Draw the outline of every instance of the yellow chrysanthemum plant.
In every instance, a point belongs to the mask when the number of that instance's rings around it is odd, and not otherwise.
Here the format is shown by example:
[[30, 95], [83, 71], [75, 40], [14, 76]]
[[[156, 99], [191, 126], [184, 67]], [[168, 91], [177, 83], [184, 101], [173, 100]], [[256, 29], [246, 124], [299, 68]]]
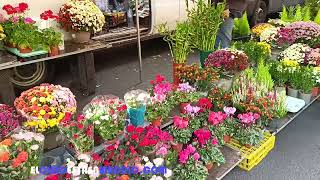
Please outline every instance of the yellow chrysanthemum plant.
[[39, 132], [56, 131], [57, 126], [64, 118], [67, 112], [73, 114], [76, 112], [76, 102], [75, 97], [69, 89], [58, 85], [42, 84], [21, 93], [20, 97], [16, 99], [14, 104], [18, 112], [28, 120], [24, 123], [24, 127], [29, 129], [33, 129]]

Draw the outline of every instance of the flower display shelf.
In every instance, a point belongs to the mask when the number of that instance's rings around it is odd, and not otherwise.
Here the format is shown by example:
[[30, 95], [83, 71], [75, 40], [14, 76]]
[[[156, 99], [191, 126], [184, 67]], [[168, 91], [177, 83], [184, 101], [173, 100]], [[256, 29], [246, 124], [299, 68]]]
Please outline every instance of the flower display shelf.
[[233, 139], [226, 145], [234, 149], [240, 150], [242, 154], [245, 158], [238, 166], [242, 169], [249, 171], [259, 164], [267, 155], [274, 147], [275, 143], [275, 136], [266, 131], [264, 134], [264, 139], [261, 143], [261, 144], [250, 148], [244, 147], [246, 146], [242, 146], [235, 140]]
[[13, 48], [5, 47], [6, 50], [22, 59], [27, 60], [31, 60], [47, 57], [48, 52], [43, 50], [34, 51], [30, 53], [20, 53], [18, 49], [17, 48]]

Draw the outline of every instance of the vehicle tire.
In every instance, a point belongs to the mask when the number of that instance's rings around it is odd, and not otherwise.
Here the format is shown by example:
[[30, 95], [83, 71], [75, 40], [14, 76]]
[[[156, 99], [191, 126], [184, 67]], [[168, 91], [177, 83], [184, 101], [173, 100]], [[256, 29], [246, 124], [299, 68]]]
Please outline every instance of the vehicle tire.
[[29, 89], [42, 83], [50, 82], [54, 74], [55, 70], [54, 64], [52, 63], [44, 62], [40, 62], [38, 63], [30, 64], [13, 68], [13, 72], [11, 77], [11, 81], [14, 87], [18, 89], [23, 90]]
[[253, 14], [251, 18], [251, 26], [255, 26], [256, 24], [263, 23], [266, 21], [267, 16], [268, 12], [268, 8], [266, 2], [262, 0], [258, 0], [260, 1], [258, 2]]

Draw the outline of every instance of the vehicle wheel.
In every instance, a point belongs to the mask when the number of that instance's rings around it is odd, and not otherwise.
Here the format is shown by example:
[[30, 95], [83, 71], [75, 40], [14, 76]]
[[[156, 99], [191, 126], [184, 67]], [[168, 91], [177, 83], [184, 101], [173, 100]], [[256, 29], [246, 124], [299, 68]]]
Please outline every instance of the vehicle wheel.
[[24, 90], [31, 88], [42, 83], [49, 82], [53, 76], [55, 68], [53, 63], [43, 62], [38, 62], [40, 63], [36, 63], [17, 67], [13, 68], [13, 71], [11, 79], [10, 79], [14, 86], [15, 87], [19, 89]]
[[251, 25], [253, 26], [260, 23], [263, 23], [267, 20], [266, 19], [268, 13], [268, 9], [265, 1], [261, 0], [258, 3], [251, 19]]

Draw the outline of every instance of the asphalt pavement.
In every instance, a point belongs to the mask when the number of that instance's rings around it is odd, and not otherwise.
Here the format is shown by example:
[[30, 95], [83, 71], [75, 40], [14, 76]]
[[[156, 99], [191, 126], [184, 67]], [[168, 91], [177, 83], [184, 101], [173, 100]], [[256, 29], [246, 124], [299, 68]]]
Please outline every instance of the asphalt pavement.
[[[249, 172], [236, 168], [225, 177], [226, 180], [320, 180], [320, 110], [319, 100], [311, 106], [303, 113], [277, 135], [275, 148], [258, 166]], [[161, 73], [171, 80], [172, 76], [171, 72], [172, 64], [167, 44], [160, 39], [156, 39], [142, 43], [142, 50], [143, 65], [142, 78], [142, 83], [139, 79], [139, 68], [137, 48], [135, 44], [115, 49], [100, 51], [95, 54], [95, 62], [97, 82], [96, 94], [86, 97], [79, 93], [75, 93], [80, 111], [95, 95], [103, 95], [112, 94], [117, 96], [123, 98], [124, 93], [131, 89], [146, 89], [150, 87], [149, 82], [157, 73]], [[71, 80], [71, 76], [65, 62], [58, 62], [59, 70], [56, 74], [53, 84], [60, 84], [68, 87]], [[194, 53], [189, 56], [189, 63], [197, 62], [198, 56]]]

